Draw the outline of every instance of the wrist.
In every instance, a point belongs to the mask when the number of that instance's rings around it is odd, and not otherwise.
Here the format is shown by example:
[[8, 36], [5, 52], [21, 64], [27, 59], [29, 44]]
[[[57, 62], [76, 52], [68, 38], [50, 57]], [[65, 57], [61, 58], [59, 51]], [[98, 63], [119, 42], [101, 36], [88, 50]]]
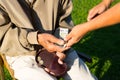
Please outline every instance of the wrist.
[[94, 30], [95, 30], [96, 26], [96, 22], [94, 20], [90, 20], [92, 21], [87, 21], [89, 22], [85, 23], [86, 27], [86, 32], [90, 32]]
[[86, 22], [86, 23], [81, 24], [85, 26], [82, 27], [82, 31], [84, 35], [85, 34], [91, 31], [92, 27], [92, 24], [90, 22]]

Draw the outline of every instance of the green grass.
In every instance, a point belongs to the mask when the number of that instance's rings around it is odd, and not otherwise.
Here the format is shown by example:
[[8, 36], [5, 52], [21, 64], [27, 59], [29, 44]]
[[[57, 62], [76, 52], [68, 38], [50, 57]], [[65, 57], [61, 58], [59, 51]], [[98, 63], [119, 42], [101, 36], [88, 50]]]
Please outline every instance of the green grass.
[[[120, 25], [118, 24], [119, 25], [114, 25], [114, 27], [110, 27], [97, 30], [92, 32], [88, 34], [83, 38], [81, 40], [78, 44], [74, 45], [74, 48], [79, 51], [89, 55], [92, 57], [93, 61], [92, 63], [87, 63], [88, 66], [91, 72], [97, 76], [99, 80], [120, 80], [120, 67], [119, 69], [120, 63]], [[81, 23], [86, 22], [87, 15], [89, 10], [90, 9], [94, 6], [100, 2], [102, 1], [100, 0], [73, 0], [74, 10], [73, 8], [72, 16], [74, 23], [77, 24]], [[8, 71], [7, 73], [5, 69], [6, 76], [6, 80], [11, 80], [10, 75], [9, 77]], [[113, 5], [120, 0], [115, 0], [113, 4], [111, 5]], [[62, 80], [64, 79], [59, 79]]]
[[[85, 53], [91, 56], [93, 60], [93, 62], [91, 63], [87, 63], [91, 72], [97, 76], [99, 80], [120, 80], [120, 67], [119, 69], [120, 63], [120, 24], [116, 24], [118, 25], [113, 25], [113, 27], [110, 27], [101, 29], [91, 32], [85, 36], [85, 37], [80, 40], [80, 42], [75, 45], [74, 46], [75, 49], [80, 51], [81, 52]], [[77, 24], [81, 23], [86, 22], [87, 15], [89, 10], [90, 9], [94, 6], [100, 2], [102, 1], [100, 0], [73, 0], [74, 7], [72, 15], [73, 20], [75, 24]], [[115, 0], [113, 4], [112, 5], [120, 1], [120, 0]]]

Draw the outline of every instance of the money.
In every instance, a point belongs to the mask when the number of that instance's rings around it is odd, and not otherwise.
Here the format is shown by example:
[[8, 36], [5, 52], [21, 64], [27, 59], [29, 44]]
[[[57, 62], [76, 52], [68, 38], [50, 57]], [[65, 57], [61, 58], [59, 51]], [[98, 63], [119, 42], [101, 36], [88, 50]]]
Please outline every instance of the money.
[[[59, 35], [60, 35], [60, 39], [61, 39], [65, 40], [63, 39], [68, 35], [69, 31], [69, 29], [67, 28], [60, 28]], [[61, 45], [64, 49], [66, 46], [67, 41], [66, 43], [65, 41], [64, 45]]]
[[68, 35], [69, 29], [65, 28], [60, 28], [59, 34], [61, 39], [65, 40], [63, 39]]

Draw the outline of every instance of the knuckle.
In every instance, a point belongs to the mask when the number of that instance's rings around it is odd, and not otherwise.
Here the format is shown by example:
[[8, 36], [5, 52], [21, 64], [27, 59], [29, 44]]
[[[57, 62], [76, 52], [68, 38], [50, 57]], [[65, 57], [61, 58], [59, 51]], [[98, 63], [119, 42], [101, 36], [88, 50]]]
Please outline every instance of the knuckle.
[[53, 52], [54, 50], [52, 46], [48, 46], [47, 48], [49, 52]]

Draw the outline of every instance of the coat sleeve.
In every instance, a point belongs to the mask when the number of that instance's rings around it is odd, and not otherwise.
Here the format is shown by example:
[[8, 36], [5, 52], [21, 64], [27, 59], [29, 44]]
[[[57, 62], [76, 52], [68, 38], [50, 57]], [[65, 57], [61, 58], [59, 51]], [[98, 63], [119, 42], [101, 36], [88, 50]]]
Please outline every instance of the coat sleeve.
[[9, 28], [9, 26], [8, 26], [10, 22], [10, 20], [7, 13], [4, 11], [3, 7], [0, 6], [0, 41], [2, 39], [6, 32]]
[[28, 17], [20, 7], [18, 3], [17, 5], [15, 2], [18, 0], [12, 1], [12, 3], [13, 4], [15, 3], [16, 5], [16, 7], [13, 6], [15, 5], [9, 5], [12, 4], [9, 1], [10, 1], [12, 0], [3, 0], [1, 1], [0, 2], [0, 51], [8, 52], [16, 51], [14, 50], [15, 48], [17, 53], [18, 52], [22, 52], [20, 53], [24, 52], [22, 53], [32, 50], [34, 50], [34, 45], [38, 44], [37, 39], [37, 31], [34, 30], [33, 26], [32, 26]]
[[59, 14], [59, 17], [58, 15], [59, 19], [59, 26], [62, 27], [66, 27], [71, 29], [73, 27], [73, 23], [71, 17], [72, 8], [73, 8], [72, 0], [60, 0], [59, 11], [58, 10]]
[[2, 8], [1, 6], [0, 8], [0, 26], [4, 25], [9, 23], [10, 20], [7, 14]]

